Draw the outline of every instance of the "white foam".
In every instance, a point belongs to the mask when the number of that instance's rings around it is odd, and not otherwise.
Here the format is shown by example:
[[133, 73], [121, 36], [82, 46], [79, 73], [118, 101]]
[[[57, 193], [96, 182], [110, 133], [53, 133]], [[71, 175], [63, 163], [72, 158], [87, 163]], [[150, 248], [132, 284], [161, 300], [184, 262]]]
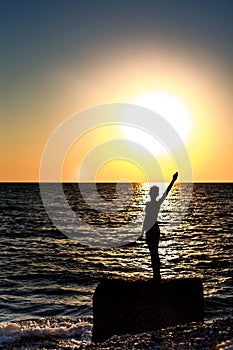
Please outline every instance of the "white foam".
[[6, 346], [13, 345], [16, 343], [24, 342], [29, 342], [33, 339], [46, 340], [48, 341], [56, 338], [56, 340], [68, 338], [70, 339], [74, 338], [73, 341], [77, 347], [77, 343], [91, 343], [92, 325], [92, 317], [84, 318], [63, 318], [42, 319], [36, 320], [32, 320], [16, 322], [9, 323], [9, 322], [0, 323], [0, 347], [3, 348]]

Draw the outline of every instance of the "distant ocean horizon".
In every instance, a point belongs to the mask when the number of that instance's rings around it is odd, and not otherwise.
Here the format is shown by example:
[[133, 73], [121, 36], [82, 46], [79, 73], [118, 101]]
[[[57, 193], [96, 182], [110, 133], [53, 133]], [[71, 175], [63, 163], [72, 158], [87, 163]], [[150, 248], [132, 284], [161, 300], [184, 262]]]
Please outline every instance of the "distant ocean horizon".
[[[87, 181], [82, 181], [78, 182], [72, 181], [62, 181], [63, 184], [72, 184], [87, 183], [85, 184], [92, 183], [115, 184], [118, 182], [112, 181], [91, 181], [93, 182]], [[0, 181], [0, 184], [39, 184], [42, 182], [40, 181]], [[196, 182], [192, 182], [194, 184], [221, 184], [233, 184], [233, 181], [194, 181]], [[139, 181], [134, 181], [129, 183], [138, 184], [142, 184], [147, 182]], [[58, 181], [44, 181], [41, 183], [58, 183]], [[183, 181], [179, 183], [191, 183], [191, 182], [187, 181]], [[128, 181], [121, 181], [124, 183], [128, 183]], [[162, 183], [164, 182], [158, 181], [158, 183]], [[166, 182], [165, 180], [165, 183], [168, 183], [168, 181]]]

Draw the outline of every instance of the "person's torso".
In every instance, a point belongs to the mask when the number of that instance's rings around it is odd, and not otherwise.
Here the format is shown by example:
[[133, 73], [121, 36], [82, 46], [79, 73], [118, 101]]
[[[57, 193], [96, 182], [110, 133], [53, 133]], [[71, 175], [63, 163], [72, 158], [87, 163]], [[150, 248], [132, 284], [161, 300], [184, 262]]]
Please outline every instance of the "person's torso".
[[157, 221], [158, 215], [160, 208], [160, 202], [156, 201], [154, 202], [147, 202], [146, 205], [145, 213], [144, 226], [147, 232]]

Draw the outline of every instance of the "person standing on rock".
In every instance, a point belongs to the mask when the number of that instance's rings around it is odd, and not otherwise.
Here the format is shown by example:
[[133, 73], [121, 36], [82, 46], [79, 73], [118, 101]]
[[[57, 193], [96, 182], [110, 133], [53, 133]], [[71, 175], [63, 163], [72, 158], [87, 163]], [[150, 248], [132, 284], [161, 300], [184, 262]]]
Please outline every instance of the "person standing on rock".
[[167, 196], [178, 176], [178, 171], [173, 176], [172, 180], [164, 193], [161, 198], [157, 200], [157, 198], [159, 195], [159, 187], [155, 186], [151, 187], [149, 193], [151, 200], [146, 203], [145, 216], [142, 228], [142, 233], [138, 240], [143, 239], [144, 232], [146, 237], [146, 242], [148, 246], [150, 253], [153, 272], [153, 279], [159, 282], [161, 281], [160, 270], [160, 260], [158, 250], [160, 234], [160, 229], [157, 220], [158, 214], [161, 206], [163, 202]]

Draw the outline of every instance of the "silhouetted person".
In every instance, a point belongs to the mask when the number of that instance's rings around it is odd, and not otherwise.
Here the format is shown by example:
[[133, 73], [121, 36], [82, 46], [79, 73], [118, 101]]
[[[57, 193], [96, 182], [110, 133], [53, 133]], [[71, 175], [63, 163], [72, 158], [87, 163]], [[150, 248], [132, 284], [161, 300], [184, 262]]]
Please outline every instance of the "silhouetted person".
[[156, 200], [159, 195], [159, 187], [155, 186], [151, 187], [149, 193], [151, 200], [146, 203], [145, 216], [142, 228], [142, 235], [138, 238], [140, 239], [144, 238], [143, 237], [144, 232], [146, 236], [146, 242], [149, 248], [150, 253], [153, 272], [153, 278], [157, 281], [161, 282], [160, 269], [160, 260], [159, 256], [158, 249], [160, 234], [160, 229], [158, 224], [157, 219], [161, 204], [162, 204], [172, 187], [174, 183], [178, 176], [178, 171], [173, 176], [172, 180], [168, 187], [160, 199]]

